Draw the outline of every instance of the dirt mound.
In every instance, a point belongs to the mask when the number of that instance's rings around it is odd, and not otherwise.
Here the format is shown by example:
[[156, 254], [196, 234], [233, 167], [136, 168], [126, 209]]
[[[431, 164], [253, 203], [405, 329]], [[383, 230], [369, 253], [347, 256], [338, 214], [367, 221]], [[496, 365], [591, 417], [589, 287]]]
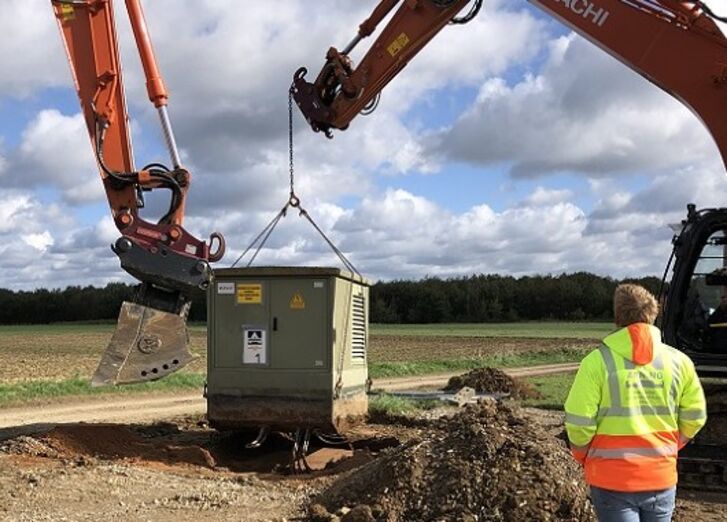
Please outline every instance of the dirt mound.
[[24, 455], [36, 457], [60, 458], [58, 451], [44, 442], [29, 436], [20, 436], [0, 443], [0, 453], [15, 455]]
[[333, 514], [343, 507], [368, 505], [375, 521], [416, 520], [480, 521], [546, 521], [555, 520], [579, 522], [595, 520], [580, 471], [564, 444], [536, 424], [528, 423], [518, 406], [486, 401], [480, 404], [469, 406], [453, 417], [440, 420], [435, 427], [420, 438], [388, 452], [378, 459], [340, 478], [314, 500]]
[[448, 383], [444, 389], [446, 391], [456, 391], [464, 387], [474, 388], [477, 393], [499, 393], [508, 394], [513, 398], [535, 398], [539, 397], [539, 393], [530, 384], [514, 379], [501, 370], [495, 368], [483, 367], [471, 371], [465, 374], [450, 378]]
[[80, 424], [55, 427], [40, 439], [61, 454], [74, 455], [81, 454], [91, 456], [118, 458], [132, 454], [132, 450], [143, 444], [143, 440], [137, 435], [125, 427], [113, 425], [86, 425]]

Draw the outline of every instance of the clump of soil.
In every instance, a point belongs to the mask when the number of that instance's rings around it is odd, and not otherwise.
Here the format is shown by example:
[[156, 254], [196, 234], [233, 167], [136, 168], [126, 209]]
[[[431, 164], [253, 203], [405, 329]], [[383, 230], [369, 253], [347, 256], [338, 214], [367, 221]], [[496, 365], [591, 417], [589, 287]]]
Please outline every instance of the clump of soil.
[[512, 398], [524, 399], [525, 398], [537, 398], [541, 395], [530, 384], [514, 379], [501, 370], [489, 367], [483, 367], [471, 371], [465, 374], [450, 378], [444, 390], [447, 391], [457, 391], [464, 387], [469, 387], [474, 389], [478, 393], [508, 394]]
[[20, 436], [0, 443], [0, 453], [16, 455], [26, 455], [35, 457], [60, 458], [59, 452], [54, 448], [44, 442], [29, 436]]
[[442, 419], [419, 439], [387, 452], [379, 459], [341, 477], [314, 500], [333, 514], [343, 507], [368, 505], [373, 521], [414, 520], [483, 521], [546, 521], [555, 520], [581, 522], [595, 520], [580, 470], [563, 443], [536, 424], [529, 423], [516, 405], [485, 401], [467, 407], [455, 416]]

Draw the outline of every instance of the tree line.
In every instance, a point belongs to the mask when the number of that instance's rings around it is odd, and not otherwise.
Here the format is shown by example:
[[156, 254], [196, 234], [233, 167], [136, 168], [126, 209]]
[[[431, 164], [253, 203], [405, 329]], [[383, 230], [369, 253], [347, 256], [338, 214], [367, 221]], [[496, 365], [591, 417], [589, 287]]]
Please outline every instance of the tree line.
[[449, 279], [429, 278], [418, 281], [403, 281], [381, 282], [373, 286], [371, 296], [371, 321], [377, 323], [412, 324], [449, 322], [458, 323], [506, 322], [525, 320], [612, 320], [613, 292], [619, 283], [630, 282], [642, 285], [657, 296], [661, 281], [654, 276], [620, 281], [583, 272], [553, 276], [526, 276], [518, 278], [498, 275], [481, 275]]
[[[45, 324], [61, 322], [88, 322], [116, 320], [121, 303], [132, 299], [137, 291], [138, 286], [122, 283], [112, 283], [101, 288], [90, 286], [70, 286], [62, 290], [37, 289], [30, 291], [12, 291], [0, 288], [0, 324]], [[202, 321], [206, 320], [206, 309], [204, 295], [194, 299], [189, 320]]]
[[[633, 282], [643, 285], [656, 295], [659, 289], [660, 279], [651, 277], [622, 281], [582, 272], [555, 276], [526, 276], [517, 278], [509, 276], [485, 275], [444, 279], [430, 277], [417, 281], [401, 280], [375, 283], [371, 289], [370, 306], [370, 322], [400, 324], [406, 323], [481, 322], [506, 322], [524, 320], [610, 320], [612, 316], [612, 298], [615, 287], [621, 282]], [[73, 286], [60, 290], [39, 289], [30, 291], [14, 291], [0, 289], [0, 324], [41, 324], [78, 321], [106, 321], [116, 319], [122, 301], [131, 299], [136, 291], [136, 286], [122, 283], [111, 283], [102, 288]], [[206, 321], [205, 297], [201, 295], [194, 300], [190, 315], [190, 321]]]

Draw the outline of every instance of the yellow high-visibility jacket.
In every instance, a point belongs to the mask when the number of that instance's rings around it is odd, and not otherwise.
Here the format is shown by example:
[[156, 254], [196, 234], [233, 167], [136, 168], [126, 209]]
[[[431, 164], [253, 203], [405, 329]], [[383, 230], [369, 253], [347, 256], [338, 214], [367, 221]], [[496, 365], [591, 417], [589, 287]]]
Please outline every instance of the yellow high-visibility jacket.
[[616, 331], [605, 338], [602, 345], [583, 359], [565, 404], [566, 427], [574, 458], [584, 465], [586, 480], [590, 485], [616, 491], [630, 492], [663, 490], [677, 484], [677, 452], [706, 424], [707, 414], [704, 393], [692, 362], [685, 354], [661, 342], [660, 329], [644, 323], [637, 323]]

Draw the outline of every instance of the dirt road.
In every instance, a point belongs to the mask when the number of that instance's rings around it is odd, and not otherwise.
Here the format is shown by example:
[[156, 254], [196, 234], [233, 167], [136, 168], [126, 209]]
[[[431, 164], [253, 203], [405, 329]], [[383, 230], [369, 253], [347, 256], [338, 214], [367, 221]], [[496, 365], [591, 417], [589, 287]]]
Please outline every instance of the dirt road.
[[112, 399], [101, 397], [90, 398], [85, 400], [62, 404], [31, 407], [19, 407], [0, 410], [0, 440], [47, 429], [54, 425], [73, 422], [94, 423], [140, 423], [188, 415], [202, 415], [206, 410], [206, 403], [199, 392], [192, 393], [186, 392], [178, 395], [165, 395], [125, 397]]
[[[12, 408], [0, 410], [0, 440], [44, 429], [53, 425], [72, 422], [97, 423], [139, 423], [187, 415], [199, 415], [206, 411], [206, 403], [200, 392], [185, 392], [180, 394], [112, 398], [96, 397], [64, 404]], [[462, 372], [453, 373], [384, 379], [376, 379], [372, 388], [387, 391], [441, 387], [446, 384], [449, 378]], [[536, 376], [576, 371], [578, 364], [556, 364], [524, 368], [507, 369], [507, 373], [514, 377]]]

